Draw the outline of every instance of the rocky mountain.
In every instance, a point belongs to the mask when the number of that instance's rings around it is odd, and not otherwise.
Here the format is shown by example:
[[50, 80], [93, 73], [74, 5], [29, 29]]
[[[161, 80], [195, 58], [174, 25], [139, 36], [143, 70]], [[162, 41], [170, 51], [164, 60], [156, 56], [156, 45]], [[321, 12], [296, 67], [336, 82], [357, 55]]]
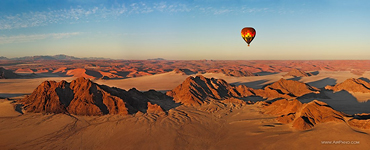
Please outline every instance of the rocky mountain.
[[345, 122], [344, 118], [344, 114], [340, 112], [333, 109], [325, 103], [320, 101], [315, 100], [308, 103], [303, 104], [297, 100], [289, 100], [283, 99], [274, 102], [264, 107], [265, 113], [270, 114], [277, 115], [277, 121], [285, 124], [292, 123], [292, 128], [299, 130], [306, 130], [310, 129], [314, 127], [318, 124], [332, 121], [337, 122]]
[[206, 78], [203, 76], [199, 75], [194, 77], [190, 76], [181, 84], [174, 89], [166, 93], [168, 96], [173, 97], [175, 101], [189, 106], [198, 106], [202, 104], [209, 98], [219, 100], [228, 98], [233, 97], [245, 97], [250, 95], [254, 95], [252, 89], [242, 85], [236, 87], [227, 83], [225, 80], [212, 78]]
[[149, 60], [158, 60], [156, 61], [161, 60], [167, 60], [163, 58], [152, 58], [150, 59], [146, 59]]
[[294, 98], [294, 96], [289, 94], [290, 93], [283, 93], [279, 90], [274, 89], [270, 88], [266, 88], [262, 89], [254, 89], [253, 91], [255, 94], [255, 96], [259, 96], [264, 98], [266, 99], [273, 100], [271, 99], [281, 98], [290, 99]]
[[2, 67], [0, 67], [0, 79], [8, 79], [17, 78], [21, 77], [21, 76], [17, 74], [10, 70], [8, 70]]
[[297, 81], [281, 79], [273, 84], [267, 86], [263, 89], [256, 89], [250, 88], [244, 85], [235, 86], [228, 84], [225, 80], [212, 78], [206, 78], [203, 76], [199, 75], [195, 77], [189, 77], [181, 84], [174, 89], [166, 93], [168, 96], [173, 97], [175, 101], [181, 103], [185, 105], [194, 106], [200, 105], [208, 98], [220, 100], [232, 97], [237, 98], [241, 98], [251, 96], [259, 96], [268, 99], [283, 98], [290, 99], [308, 95], [309, 94], [315, 95], [320, 94], [320, 90], [307, 84]]
[[79, 115], [84, 115], [125, 114], [133, 114], [137, 112], [159, 112], [163, 110], [167, 111], [180, 105], [178, 103], [188, 106], [198, 106], [215, 100], [221, 102], [235, 102], [240, 103], [241, 98], [252, 96], [259, 96], [269, 99], [282, 98], [286, 98], [290, 99], [311, 93], [315, 94], [321, 92], [317, 89], [301, 82], [282, 79], [272, 84], [267, 86], [263, 89], [253, 89], [241, 84], [237, 86], [228, 84], [225, 80], [212, 78], [209, 78], [199, 75], [194, 77], [190, 76], [180, 85], [165, 94], [152, 90], [145, 92], [141, 92], [134, 88], [127, 91], [122, 89], [100, 85], [82, 77], [75, 80], [69, 83], [65, 81], [58, 82], [52, 81], [45, 81], [35, 89], [33, 93], [22, 100], [26, 111], [32, 112], [53, 113], [67, 113]]
[[295, 99], [289, 100], [284, 99], [282, 100], [278, 100], [272, 103], [267, 105], [267, 107], [264, 107], [265, 112], [263, 113], [276, 115], [283, 116], [281, 115], [291, 114], [296, 112], [299, 111], [303, 104], [299, 101]]
[[42, 55], [38, 56], [28, 56], [22, 57], [12, 58], [12, 60], [30, 60], [34, 61], [41, 60], [76, 60], [81, 59], [76, 57], [60, 54], [58, 55], [51, 56], [47, 55], [41, 56]]
[[[28, 112], [45, 113], [61, 113], [79, 115], [91, 115], [98, 116], [108, 114], [115, 115], [113, 114], [125, 115], [139, 113], [137, 112], [158, 115], [166, 115], [169, 110], [182, 104], [188, 106], [195, 106], [200, 110], [204, 110], [208, 112], [216, 112], [228, 105], [240, 107], [247, 103], [240, 98], [261, 95], [262, 90], [267, 98], [276, 97], [284, 98], [285, 95], [292, 100], [283, 99], [272, 102], [261, 102], [262, 106], [262, 112], [266, 114], [277, 115], [276, 120], [285, 124], [290, 124], [292, 128], [299, 130], [308, 130], [313, 128], [318, 124], [332, 121], [337, 122], [346, 122], [344, 118], [349, 116], [333, 109], [325, 103], [320, 101], [315, 100], [308, 103], [303, 103], [293, 98], [311, 93], [320, 92], [317, 88], [311, 87], [301, 82], [282, 79], [262, 89], [254, 89], [241, 85], [237, 86], [231, 85], [221, 79], [209, 78], [199, 75], [194, 77], [190, 76], [184, 82], [174, 89], [164, 94], [160, 92], [152, 90], [141, 92], [134, 88], [127, 91], [122, 89], [97, 84], [85, 78], [78, 78], [70, 82], [62, 81], [58, 82], [52, 81], [45, 81], [36, 88], [31, 95], [27, 96], [20, 101], [24, 106], [24, 110]], [[355, 116], [347, 121], [350, 126], [361, 129], [370, 129], [368, 121], [370, 117], [368, 114], [355, 115]]]
[[12, 58], [8, 58], [8, 60], [21, 60], [32, 61], [49, 60], [110, 60], [109, 58], [95, 57], [77, 58], [79, 57], [70, 56], [62, 54], [57, 54], [59, 55], [52, 55], [54, 56], [46, 55], [30, 56], [20, 57]]
[[41, 84], [31, 94], [20, 101], [24, 104], [24, 109], [29, 112], [56, 113], [67, 113], [79, 115], [93, 115], [116, 114], [126, 115], [135, 113], [139, 111], [146, 112], [150, 106], [151, 113], [153, 109], [160, 110], [157, 105], [152, 106], [151, 99], [155, 101], [155, 98], [150, 98], [143, 93], [135, 89], [131, 89], [127, 91], [120, 89], [97, 84], [85, 78], [78, 78], [70, 82], [62, 81], [58, 82], [52, 81], [46, 81]]
[[148, 110], [147, 108], [147, 113], [158, 114], [164, 114], [165, 113], [163, 109], [161, 108], [162, 107], [156, 104], [153, 104], [149, 102], [147, 104]]
[[[292, 80], [288, 80], [281, 78], [281, 79], [274, 83], [269, 85], [264, 88], [265, 91], [270, 90], [274, 90], [281, 94], [286, 95], [288, 95], [294, 97], [300, 97], [304, 95], [312, 93], [315, 94], [319, 94], [320, 92], [320, 90], [318, 88], [314, 87], [302, 82]], [[260, 95], [263, 96], [265, 95]]]
[[0, 56], [0, 60], [8, 60], [8, 58], [3, 56]]
[[300, 77], [307, 77], [313, 75], [311, 73], [307, 73], [301, 70], [295, 68], [293, 69], [283, 76], [287, 76]]
[[329, 85], [324, 88], [328, 90], [339, 91], [344, 90], [350, 92], [357, 92], [366, 93], [370, 93], [370, 83], [367, 82], [361, 79], [358, 79], [350, 78], [341, 83], [337, 84], [333, 86], [332, 86]]

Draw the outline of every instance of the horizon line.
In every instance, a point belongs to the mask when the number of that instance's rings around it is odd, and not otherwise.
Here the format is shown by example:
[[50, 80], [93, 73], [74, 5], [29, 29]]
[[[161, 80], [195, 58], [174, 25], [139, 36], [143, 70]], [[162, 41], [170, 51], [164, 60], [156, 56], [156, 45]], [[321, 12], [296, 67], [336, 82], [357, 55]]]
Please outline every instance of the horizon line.
[[160, 57], [152, 58], [134, 59], [116, 58], [98, 57], [94, 56], [86, 57], [80, 57], [71, 55], [61, 54], [56, 54], [54, 55], [38, 55], [24, 56], [12, 57], [0, 56], [1, 59], [1, 57], [12, 60], [13, 59], [31, 57], [45, 57], [60, 56], [73, 57], [77, 59], [89, 59], [112, 60], [158, 60], [156, 61], [163, 60], [167, 60], [172, 61], [170, 60], [177, 61], [211, 61], [215, 60], [220, 61], [268, 61], [266, 60], [273, 61], [316, 61], [343, 60], [347, 61], [356, 60], [370, 60], [370, 59], [169, 59]]

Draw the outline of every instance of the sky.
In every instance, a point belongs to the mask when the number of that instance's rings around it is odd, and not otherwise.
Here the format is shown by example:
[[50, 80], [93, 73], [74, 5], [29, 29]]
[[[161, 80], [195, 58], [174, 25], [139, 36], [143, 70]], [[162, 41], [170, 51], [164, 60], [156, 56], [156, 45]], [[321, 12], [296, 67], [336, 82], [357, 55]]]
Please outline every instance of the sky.
[[[203, 59], [226, 60], [297, 60], [350, 59], [370, 59], [370, 1], [365, 0], [209, 0], [112, 0], [0, 0], [0, 55], [10, 58], [27, 56], [64, 54], [79, 57], [101, 57], [117, 59], [141, 59], [162, 58], [172, 60], [198, 60]], [[249, 48], [242, 38], [240, 32], [243, 27], [252, 27], [256, 29], [256, 35]]]

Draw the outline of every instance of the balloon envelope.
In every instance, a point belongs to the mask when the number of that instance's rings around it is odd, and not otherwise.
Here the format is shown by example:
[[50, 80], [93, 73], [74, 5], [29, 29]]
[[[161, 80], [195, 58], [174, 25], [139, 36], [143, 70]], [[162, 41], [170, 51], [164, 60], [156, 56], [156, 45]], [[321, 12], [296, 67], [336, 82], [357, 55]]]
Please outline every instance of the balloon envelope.
[[241, 35], [244, 40], [248, 45], [249, 46], [251, 42], [254, 38], [256, 34], [256, 32], [254, 28], [250, 27], [246, 27], [241, 30]]

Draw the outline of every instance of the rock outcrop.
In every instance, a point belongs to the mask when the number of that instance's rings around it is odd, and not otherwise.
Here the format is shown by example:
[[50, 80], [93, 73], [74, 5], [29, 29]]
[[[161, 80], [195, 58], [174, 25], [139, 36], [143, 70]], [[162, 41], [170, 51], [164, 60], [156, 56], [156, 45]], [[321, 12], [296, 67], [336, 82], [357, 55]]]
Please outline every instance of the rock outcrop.
[[115, 114], [120, 114], [124, 115], [128, 114], [128, 110], [129, 104], [123, 100], [125, 98], [113, 92], [116, 89], [111, 89], [107, 87], [101, 86], [95, 83], [94, 83], [87, 79], [83, 78], [78, 78], [70, 83], [70, 88], [73, 92], [74, 96], [70, 103], [67, 107], [68, 112], [72, 114], [81, 115], [92, 115]]
[[311, 73], [307, 73], [301, 70], [295, 68], [293, 69], [283, 76], [287, 76], [300, 77], [307, 77], [313, 75]]
[[73, 98], [73, 92], [66, 81], [57, 82], [53, 81], [46, 81], [42, 83], [33, 91], [34, 92], [30, 95], [25, 97], [22, 101], [24, 103], [26, 111], [31, 112], [36, 112], [63, 113], [67, 113], [67, 106], [69, 105]]
[[175, 101], [184, 104], [184, 105], [195, 106], [201, 105], [208, 98], [220, 100], [233, 97], [234, 98], [241, 98], [251, 96], [259, 96], [268, 99], [283, 98], [287, 99], [291, 99], [309, 94], [319, 94], [320, 90], [316, 88], [301, 82], [297, 81], [281, 79], [273, 84], [267, 86], [263, 89], [256, 89], [250, 88], [244, 85], [240, 85], [236, 86], [228, 84], [225, 80], [212, 78], [206, 78], [203, 76], [199, 75], [195, 77], [188, 77], [182, 84], [178, 86], [174, 89], [166, 93], [168, 96], [173, 97]]
[[361, 79], [358, 79], [350, 78], [341, 83], [337, 84], [333, 86], [332, 86], [329, 85], [324, 88], [328, 90], [339, 91], [344, 90], [350, 92], [357, 92], [366, 93], [370, 93], [370, 83], [367, 82]]
[[344, 114], [333, 109], [325, 103], [320, 101], [315, 100], [308, 103], [303, 104], [297, 100], [288, 100], [284, 99], [273, 102], [271, 105], [263, 106], [266, 114], [278, 115], [277, 120], [278, 121], [285, 124], [291, 123], [292, 128], [299, 130], [306, 130], [310, 129], [314, 127], [318, 124], [332, 121], [339, 122], [344, 122]]
[[158, 115], [165, 114], [164, 110], [161, 108], [162, 107], [156, 104], [153, 104], [149, 102], [147, 104], [148, 110], [147, 108], [147, 113], [156, 114], [160, 114]]
[[281, 78], [280, 80], [264, 87], [264, 89], [260, 89], [254, 90], [254, 93], [258, 96], [264, 97], [269, 99], [280, 98], [290, 99], [303, 96], [308, 94], [312, 94], [317, 95], [315, 94], [320, 94], [320, 90], [318, 88], [314, 87], [311, 86], [302, 82], [292, 80], [288, 80]]
[[298, 97], [311, 93], [319, 94], [320, 92], [321, 91], [317, 88], [309, 85], [302, 82], [292, 80], [288, 80], [281, 78], [279, 81], [275, 82], [272, 84], [265, 87], [264, 89], [270, 89], [275, 90], [280, 92], [278, 93], [288, 94], [295, 97]]
[[125, 115], [135, 113], [139, 111], [146, 112], [148, 108], [148, 103], [150, 103], [150, 99], [143, 93], [134, 89], [127, 91], [120, 89], [97, 84], [87, 79], [80, 77], [70, 83], [63, 81], [59, 82], [51, 81], [46, 81], [41, 84], [34, 90], [32, 94], [21, 100], [24, 105], [25, 110], [29, 112], [54, 113], [67, 113], [79, 115], [93, 115], [116, 114]]
[[271, 99], [281, 98], [290, 99], [294, 98], [294, 96], [284, 93], [283, 93], [278, 90], [269, 88], [266, 88], [262, 89], [256, 89], [252, 91], [255, 93], [255, 96], [259, 96], [264, 98], [266, 99], [273, 100]]
[[207, 98], [215, 99], [220, 100], [232, 97], [245, 97], [250, 95], [254, 95], [252, 89], [247, 87], [243, 85], [235, 86], [228, 84], [225, 80], [212, 78], [206, 78], [203, 76], [199, 75], [195, 77], [190, 76], [181, 84], [174, 89], [166, 93], [168, 96], [173, 97], [175, 101], [189, 106], [198, 106], [204, 103]]
[[278, 100], [270, 104], [268, 104], [268, 106], [264, 108], [266, 114], [281, 115], [291, 114], [295, 113], [300, 110], [303, 104], [299, 101], [295, 99], [291, 100], [288, 100], [284, 99], [282, 100]]

